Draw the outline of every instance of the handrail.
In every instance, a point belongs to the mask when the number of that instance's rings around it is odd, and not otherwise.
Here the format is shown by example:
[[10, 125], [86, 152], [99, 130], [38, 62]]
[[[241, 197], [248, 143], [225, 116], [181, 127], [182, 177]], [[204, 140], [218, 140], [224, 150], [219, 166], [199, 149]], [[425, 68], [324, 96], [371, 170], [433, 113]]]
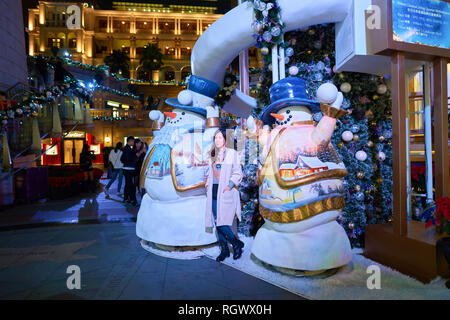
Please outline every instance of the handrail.
[[12, 176], [20, 171], [24, 169], [29, 165], [38, 159], [43, 155], [47, 153], [47, 152], [58, 144], [69, 134], [77, 127], [80, 122], [81, 121], [77, 121], [75, 125], [64, 135], [61, 136], [57, 143], [53, 144], [52, 146], [48, 148], [44, 151], [41, 151], [41, 154], [36, 157], [31, 161], [27, 163], [23, 166], [20, 168], [12, 172], [11, 172], [0, 179], [1, 182], [10, 176]]
[[[27, 147], [23, 150], [17, 154], [15, 155], [13, 159], [16, 159], [20, 156], [26, 151], [27, 151], [33, 146], [31, 145]], [[51, 132], [51, 131], [48, 132], [44, 134], [44, 135], [40, 137], [41, 140], [46, 138]]]

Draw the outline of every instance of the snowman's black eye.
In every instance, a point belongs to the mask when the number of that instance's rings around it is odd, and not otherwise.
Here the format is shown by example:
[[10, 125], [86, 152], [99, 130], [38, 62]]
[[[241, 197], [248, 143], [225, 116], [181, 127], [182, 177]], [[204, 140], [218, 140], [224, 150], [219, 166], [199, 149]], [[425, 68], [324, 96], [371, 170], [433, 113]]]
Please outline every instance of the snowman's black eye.
[[185, 112], [182, 112], [182, 115], [185, 115]]
[[290, 112], [290, 110], [287, 110], [286, 113], [289, 114]]

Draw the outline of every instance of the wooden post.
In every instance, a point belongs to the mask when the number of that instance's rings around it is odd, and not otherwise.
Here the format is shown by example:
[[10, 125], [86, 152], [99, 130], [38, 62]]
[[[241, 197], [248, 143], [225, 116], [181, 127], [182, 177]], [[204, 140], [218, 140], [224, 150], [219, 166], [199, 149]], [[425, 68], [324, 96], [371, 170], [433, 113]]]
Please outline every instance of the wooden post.
[[393, 203], [394, 225], [394, 233], [403, 236], [407, 235], [407, 180], [407, 168], [406, 139], [406, 113], [407, 103], [406, 99], [405, 56], [403, 52], [395, 52], [391, 58], [392, 92], [392, 120], [393, 172]]
[[433, 60], [433, 75], [434, 117], [434, 136], [435, 158], [435, 197], [441, 197], [450, 196], [449, 175], [448, 139], [448, 97], [447, 68], [447, 59], [440, 57]]

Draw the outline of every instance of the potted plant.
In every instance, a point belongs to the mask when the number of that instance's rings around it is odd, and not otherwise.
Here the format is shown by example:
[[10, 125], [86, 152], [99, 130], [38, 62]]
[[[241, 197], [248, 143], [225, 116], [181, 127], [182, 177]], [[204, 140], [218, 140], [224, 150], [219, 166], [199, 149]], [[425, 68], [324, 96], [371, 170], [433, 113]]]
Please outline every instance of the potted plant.
[[450, 197], [445, 197], [443, 198], [436, 198], [436, 205], [428, 208], [423, 212], [422, 217], [425, 219], [426, 223], [425, 227], [427, 228], [432, 225], [436, 225], [436, 229], [439, 234], [443, 234], [445, 233], [450, 236]]

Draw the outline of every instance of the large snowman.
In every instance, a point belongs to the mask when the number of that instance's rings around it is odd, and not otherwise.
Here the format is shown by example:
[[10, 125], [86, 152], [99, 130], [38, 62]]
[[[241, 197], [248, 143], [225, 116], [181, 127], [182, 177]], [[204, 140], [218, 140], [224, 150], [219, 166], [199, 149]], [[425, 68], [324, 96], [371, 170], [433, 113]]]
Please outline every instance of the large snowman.
[[[332, 83], [323, 84], [318, 90], [317, 95], [321, 102], [309, 100], [304, 80], [297, 77], [289, 77], [278, 81], [270, 88], [271, 103], [264, 111], [259, 121], [249, 117], [247, 122], [249, 130], [258, 135], [258, 141], [263, 147], [258, 178], [260, 211], [266, 223], [259, 229], [253, 242], [252, 253], [260, 260], [276, 267], [312, 272], [318, 272], [346, 265], [351, 259], [351, 249], [345, 230], [335, 221], [344, 205], [344, 189], [342, 179], [347, 173], [344, 165], [330, 142], [336, 123], [336, 119], [346, 114], [345, 110], [339, 110], [344, 97]], [[313, 120], [313, 114], [322, 111], [323, 116], [317, 124]]]
[[205, 230], [205, 221], [204, 216], [206, 201], [205, 183], [208, 164], [208, 154], [211, 149], [214, 134], [219, 126], [219, 111], [217, 107], [213, 107], [213, 99], [220, 88], [216, 83], [197, 76], [191, 75], [188, 81], [188, 89], [180, 92], [177, 99], [167, 99], [166, 103], [174, 107], [172, 112], [151, 111], [150, 118], [158, 124], [153, 139], [143, 164], [140, 181], [146, 192], [142, 200], [140, 209], [137, 216], [136, 233], [140, 239], [160, 245], [171, 247], [182, 247], [201, 246], [215, 243], [217, 239], [213, 230]]

